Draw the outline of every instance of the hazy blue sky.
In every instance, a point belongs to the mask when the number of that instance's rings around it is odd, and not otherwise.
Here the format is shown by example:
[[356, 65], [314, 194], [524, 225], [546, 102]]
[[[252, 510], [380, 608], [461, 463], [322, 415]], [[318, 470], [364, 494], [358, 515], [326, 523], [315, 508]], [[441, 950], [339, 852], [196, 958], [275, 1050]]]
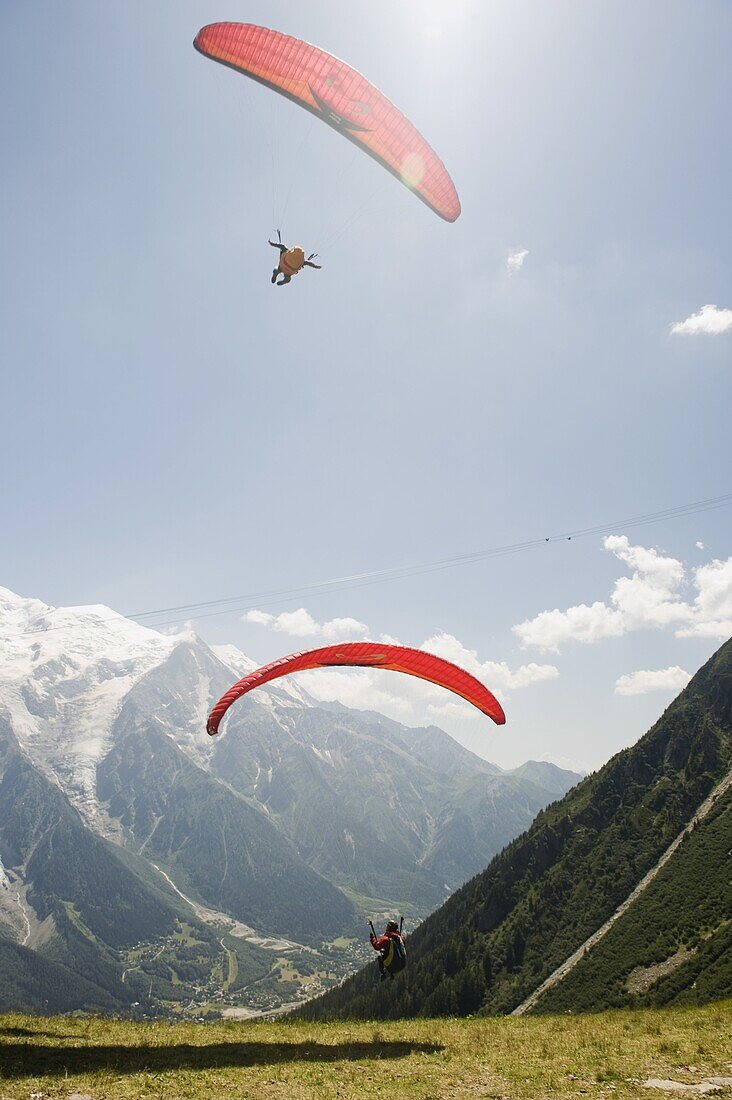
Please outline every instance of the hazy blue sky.
[[[593, 767], [636, 738], [732, 629], [732, 508], [626, 531], [611, 521], [729, 492], [732, 382], [731, 146], [732, 6], [727, 0], [384, 2], [39, 2], [0, 4], [1, 274], [0, 314], [2, 517], [1, 584], [55, 604], [102, 602], [126, 612], [297, 586], [335, 576], [430, 560], [596, 525], [630, 541], [604, 545], [600, 535], [403, 580], [260, 608], [272, 614], [304, 608], [320, 624], [344, 617], [413, 645], [438, 636], [437, 647], [467, 661], [503, 693], [510, 724], [500, 733], [390, 679], [335, 686], [344, 701], [375, 704], [408, 721], [432, 718], [499, 764], [544, 754]], [[454, 226], [443, 223], [374, 163], [306, 113], [192, 50], [199, 26], [225, 19], [262, 23], [315, 42], [358, 67], [396, 101], [441, 154], [460, 193], [464, 214]], [[233, 642], [261, 660], [319, 642], [326, 635], [302, 614], [290, 620], [242, 623], [234, 614], [194, 622], [211, 642]], [[265, 241], [279, 223], [286, 240], [321, 252], [323, 271], [303, 273], [285, 290], [270, 287], [273, 253]], [[711, 303], [719, 308], [700, 322], [718, 333], [670, 331]], [[328, 627], [331, 637], [358, 630], [349, 624]], [[525, 251], [522, 266], [511, 272], [507, 257]], [[350, 229], [340, 229], [375, 194]]]

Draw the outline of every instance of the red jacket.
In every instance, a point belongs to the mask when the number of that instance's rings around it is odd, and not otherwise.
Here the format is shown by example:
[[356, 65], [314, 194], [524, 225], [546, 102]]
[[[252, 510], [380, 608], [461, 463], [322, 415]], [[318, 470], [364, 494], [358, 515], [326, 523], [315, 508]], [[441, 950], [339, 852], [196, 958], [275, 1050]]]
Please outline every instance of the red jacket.
[[373, 948], [378, 952], [387, 952], [389, 948], [391, 939], [402, 940], [401, 934], [397, 931], [386, 933], [378, 938], [371, 932], [370, 939]]

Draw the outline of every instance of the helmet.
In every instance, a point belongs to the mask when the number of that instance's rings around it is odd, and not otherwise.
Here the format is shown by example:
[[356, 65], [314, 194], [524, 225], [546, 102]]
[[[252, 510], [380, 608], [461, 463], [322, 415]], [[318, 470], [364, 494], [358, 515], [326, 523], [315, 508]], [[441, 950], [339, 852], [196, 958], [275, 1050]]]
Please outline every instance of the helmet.
[[393, 920], [389, 920], [386, 925], [386, 932], [399, 932], [399, 927], [397, 922]]

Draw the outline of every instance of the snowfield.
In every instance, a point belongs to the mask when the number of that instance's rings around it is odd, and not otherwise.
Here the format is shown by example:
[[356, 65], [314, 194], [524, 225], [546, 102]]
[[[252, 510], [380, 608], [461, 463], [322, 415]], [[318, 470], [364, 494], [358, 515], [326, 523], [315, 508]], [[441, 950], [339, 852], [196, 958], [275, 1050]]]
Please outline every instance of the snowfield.
[[[110, 821], [97, 796], [97, 768], [112, 746], [115, 722], [128, 695], [155, 669], [169, 661], [173, 675], [178, 660], [183, 671], [169, 700], [160, 702], [158, 712], [151, 711], [150, 719], [165, 725], [174, 741], [197, 763], [205, 767], [213, 745], [204, 733], [206, 717], [213, 701], [210, 662], [232, 683], [258, 665], [231, 644], [210, 649], [191, 630], [164, 634], [129, 619], [103, 605], [57, 608], [0, 587], [0, 712], [5, 712], [21, 745], [35, 766], [61, 787], [89, 825], [102, 834], [115, 839], [119, 827]], [[258, 691], [257, 703], [275, 713], [275, 706], [310, 706], [312, 699], [293, 682]]]
[[9, 713], [13, 730], [32, 761], [59, 784], [87, 820], [98, 818], [100, 810], [96, 795], [96, 767], [110, 748], [111, 728], [127, 693], [145, 674], [168, 658], [172, 650], [191, 635], [162, 635], [129, 620], [102, 605], [57, 609], [34, 599], [26, 599], [0, 587], [0, 704]]

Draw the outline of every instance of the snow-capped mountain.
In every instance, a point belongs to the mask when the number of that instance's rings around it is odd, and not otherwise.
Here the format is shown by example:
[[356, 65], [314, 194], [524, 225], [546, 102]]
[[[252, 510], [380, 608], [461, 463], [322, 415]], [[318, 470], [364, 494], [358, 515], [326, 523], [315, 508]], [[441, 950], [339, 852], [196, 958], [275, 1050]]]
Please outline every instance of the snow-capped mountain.
[[16, 737], [34, 764], [58, 783], [89, 823], [100, 824], [101, 814], [96, 788], [96, 768], [110, 749], [113, 723], [128, 692], [145, 674], [168, 659], [185, 636], [168, 636], [146, 629], [103, 606], [76, 608], [53, 608], [38, 600], [20, 597], [0, 587], [0, 701], [8, 713]]
[[[102, 605], [55, 608], [34, 599], [23, 598], [0, 586], [0, 705], [6, 709], [18, 741], [35, 765], [58, 784], [89, 824], [100, 831], [116, 834], [116, 825], [108, 819], [97, 793], [97, 768], [112, 746], [114, 724], [129, 693], [153, 670], [167, 664], [173, 680], [182, 655], [203, 650], [209, 659], [187, 662], [185, 683], [176, 683], [178, 695], [161, 703], [161, 711], [150, 718], [169, 733], [192, 758], [204, 766], [214, 747], [202, 733], [216, 689], [211, 685], [214, 674], [220, 688], [257, 665], [232, 645], [208, 648], [190, 631], [167, 635], [141, 625]], [[261, 706], [307, 705], [309, 698], [292, 683], [259, 693]], [[175, 722], [171, 725], [166, 710], [175, 705]], [[220, 665], [212, 671], [211, 653]]]
[[[54, 963], [77, 966], [80, 951], [106, 957], [109, 973], [81, 1000], [105, 1008], [125, 1001], [119, 978], [130, 936], [167, 939], [182, 910], [204, 944], [211, 926], [228, 928], [228, 940], [213, 938], [213, 952], [233, 943], [243, 972], [258, 965], [252, 954], [266, 944], [301, 943], [309, 950], [362, 931], [363, 915], [355, 901], [373, 913], [399, 908], [409, 896], [413, 919], [430, 911], [529, 824], [540, 808], [580, 778], [558, 770], [507, 773], [467, 752], [436, 727], [415, 731], [376, 714], [317, 702], [290, 679], [260, 688], [234, 707], [221, 736], [206, 737], [205, 718], [215, 698], [256, 663], [232, 646], [209, 647], [193, 633], [161, 634], [101, 606], [58, 609], [0, 588], [0, 935], [53, 957]], [[123, 897], [134, 899], [124, 921], [111, 920], [90, 879], [91, 868], [115, 914], [121, 910], [116, 883], [130, 876]], [[180, 973], [174, 969], [160, 1001], [180, 996]], [[323, 971], [344, 973], [331, 951]], [[69, 921], [69, 903], [78, 917]]]

